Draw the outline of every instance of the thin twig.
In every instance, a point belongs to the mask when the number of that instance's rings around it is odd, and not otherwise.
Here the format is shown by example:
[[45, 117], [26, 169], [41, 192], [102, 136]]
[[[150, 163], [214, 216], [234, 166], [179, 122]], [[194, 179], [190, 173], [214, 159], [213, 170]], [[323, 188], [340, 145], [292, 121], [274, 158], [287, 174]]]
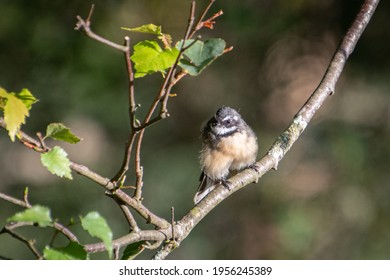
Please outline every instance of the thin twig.
[[140, 230], [133, 216], [130, 211], [130, 210], [127, 205], [123, 204], [121, 204], [120, 207], [126, 218], [130, 226], [130, 229], [133, 231], [138, 231]]
[[116, 182], [122, 178], [128, 170], [129, 168], [130, 161], [132, 148], [136, 137], [137, 129], [135, 114], [137, 107], [135, 100], [134, 83], [134, 75], [132, 67], [132, 63], [130, 57], [130, 38], [126, 35], [125, 40], [126, 51], [124, 52], [127, 72], [128, 82], [129, 115], [130, 119], [131, 132], [126, 143], [125, 152], [124, 158], [121, 167], [117, 173], [111, 180], [112, 182]]
[[110, 181], [115, 183], [116, 182], [120, 180], [121, 180], [127, 171], [128, 171], [131, 157], [132, 148], [134, 144], [137, 135], [136, 131], [131, 131], [130, 135], [126, 143], [125, 151], [125, 155], [121, 167], [117, 173]]
[[57, 222], [54, 222], [53, 226], [60, 232], [65, 236], [71, 241], [79, 243], [79, 241], [78, 239], [68, 228], [61, 224]]
[[118, 204], [119, 205], [122, 212], [126, 218], [130, 227], [131, 231], [135, 231], [136, 232], [140, 230], [135, 219], [134, 218], [128, 206], [116, 196], [111, 193], [110, 195]]
[[[210, 9], [212, 5], [213, 5], [216, 0], [210, 0], [210, 1], [199, 17], [195, 26], [189, 34], [188, 38], [192, 38], [196, 32], [202, 28], [203, 27], [202, 24], [203, 20]], [[199, 25], [199, 29], [198, 27]]]
[[164, 219], [156, 215], [143, 205], [140, 201], [133, 198], [129, 196], [124, 192], [120, 189], [118, 189], [113, 192], [114, 197], [115, 196], [121, 201], [125, 203], [137, 211], [147, 222], [152, 224], [160, 228], [168, 228], [170, 227], [170, 223]]
[[[167, 111], [167, 106], [168, 100], [170, 96], [171, 92], [172, 89], [175, 84], [173, 81], [172, 79], [168, 86], [166, 90], [166, 92], [163, 99], [161, 107], [161, 115], [165, 113], [166, 115]], [[172, 74], [172, 77], [174, 77], [175, 73], [174, 71]]]
[[28, 207], [26, 203], [26, 202], [23, 201], [10, 196], [3, 193], [0, 193], [0, 198], [13, 204], [16, 205], [27, 208]]
[[[196, 6], [195, 1], [192, 1], [190, 9], [190, 14], [188, 22], [182, 44], [177, 57], [172, 67], [171, 67], [160, 91], [159, 97], [163, 99], [160, 112], [160, 115], [167, 113], [167, 102], [172, 88], [176, 83], [175, 78], [176, 70], [183, 52], [186, 50], [186, 42], [190, 37], [190, 32], [194, 24]], [[198, 40], [194, 40], [191, 44], [192, 45]]]
[[225, 54], [233, 50], [234, 48], [235, 47], [231, 46], [229, 47], [225, 49], [224, 48], [223, 54]]
[[23, 198], [26, 205], [26, 208], [31, 208], [31, 204], [29, 202], [28, 196], [29, 192], [28, 191], [28, 187], [26, 187], [23, 194]]
[[35, 246], [35, 240], [30, 240], [23, 237], [13, 231], [14, 227], [15, 229], [14, 225], [10, 226], [6, 225], [2, 230], [0, 233], [8, 233], [9, 235], [25, 244], [36, 257], [38, 259], [43, 259], [43, 257], [42, 255]]
[[128, 87], [129, 99], [129, 109], [130, 123], [132, 128], [134, 129], [137, 125], [135, 121], [135, 114], [137, 107], [135, 100], [134, 85], [134, 76], [131, 59], [130, 58], [131, 54], [130, 53], [130, 37], [126, 36], [125, 38], [125, 42], [126, 50], [124, 54], [125, 55], [126, 67], [128, 79], [129, 89]]
[[36, 133], [36, 134], [40, 143], [42, 148], [45, 150], [47, 150], [47, 148], [45, 144], [44, 139], [41, 133], [39, 132]]
[[175, 215], [174, 208], [172, 205], [171, 210], [171, 222], [172, 236], [172, 240], [173, 240], [177, 239], [175, 237], [175, 231], [174, 227], [175, 221]]
[[93, 13], [94, 12], [95, 4], [93, 4], [92, 3], [91, 8], [89, 12], [89, 14], [86, 20], [87, 23], [90, 24]]
[[92, 5], [88, 18], [85, 20], [80, 16], [75, 16], [78, 20], [74, 29], [78, 31], [82, 30], [84, 34], [90, 38], [95, 40], [101, 43], [126, 53], [128, 47], [113, 42], [102, 37], [93, 32], [90, 27], [91, 23], [91, 18], [93, 11], [94, 5]]
[[136, 182], [135, 187], [136, 187], [135, 191], [134, 198], [139, 201], [142, 201], [142, 197], [143, 177], [143, 166], [141, 166], [140, 158], [141, 145], [141, 141], [138, 141], [137, 143], [135, 167], [136, 165]]

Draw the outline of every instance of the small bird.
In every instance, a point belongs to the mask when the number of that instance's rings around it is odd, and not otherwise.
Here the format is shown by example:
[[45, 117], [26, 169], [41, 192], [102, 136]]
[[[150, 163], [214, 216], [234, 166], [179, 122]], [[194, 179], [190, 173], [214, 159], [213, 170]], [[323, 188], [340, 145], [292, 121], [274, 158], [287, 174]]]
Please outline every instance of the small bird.
[[257, 138], [254, 132], [246, 123], [237, 111], [229, 107], [223, 106], [217, 110], [216, 114], [203, 126], [201, 130], [202, 148], [200, 154], [200, 163], [202, 171], [200, 178], [200, 184], [194, 199], [194, 203], [197, 204], [209, 193], [221, 184], [230, 190], [230, 184], [226, 179], [230, 171], [243, 169], [254, 164], [257, 157], [258, 147]]

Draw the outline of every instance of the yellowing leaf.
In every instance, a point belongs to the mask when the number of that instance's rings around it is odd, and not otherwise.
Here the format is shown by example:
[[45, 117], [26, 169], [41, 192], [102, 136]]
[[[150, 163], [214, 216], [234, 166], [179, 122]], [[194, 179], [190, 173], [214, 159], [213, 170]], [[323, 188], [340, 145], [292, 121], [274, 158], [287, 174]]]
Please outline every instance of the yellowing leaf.
[[7, 98], [6, 97], [8, 93], [2, 88], [0, 86], [0, 108], [3, 109], [4, 109], [4, 107], [6, 103]]
[[21, 125], [25, 123], [25, 119], [29, 114], [28, 108], [23, 102], [23, 101], [17, 98], [14, 94], [8, 93], [2, 89], [0, 91], [0, 98], [6, 99], [5, 104], [3, 107], [4, 113], [4, 120], [6, 124], [6, 128], [11, 139], [13, 141], [15, 140], [15, 136], [18, 132], [21, 126]]

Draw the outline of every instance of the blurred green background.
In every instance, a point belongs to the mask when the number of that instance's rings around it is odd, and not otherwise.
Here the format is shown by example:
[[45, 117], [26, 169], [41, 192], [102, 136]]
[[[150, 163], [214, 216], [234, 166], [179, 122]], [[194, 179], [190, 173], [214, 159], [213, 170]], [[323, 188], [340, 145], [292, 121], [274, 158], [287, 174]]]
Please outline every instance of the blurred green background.
[[[335, 95], [328, 99], [276, 171], [266, 174], [256, 185], [252, 184], [227, 199], [207, 216], [169, 258], [174, 259], [390, 259], [390, 249], [389, 127], [390, 113], [389, 91], [390, 1], [382, 1], [349, 60], [338, 84]], [[172, 91], [178, 94], [168, 103], [171, 117], [146, 130], [142, 153], [142, 164], [144, 168], [144, 204], [167, 220], [174, 205], [177, 220], [191, 209], [193, 196], [198, 186], [199, 167], [198, 160], [200, 126], [222, 105], [228, 105], [238, 109], [258, 135], [260, 146], [259, 156], [263, 155], [317, 86], [340, 40], [355, 16], [363, 1], [256, 0], [224, 1], [215, 2], [211, 12], [225, 11], [213, 30], [202, 32], [203, 38], [220, 37], [235, 49], [216, 61], [198, 77], [187, 77]], [[0, 86], [10, 91], [18, 91], [26, 87], [41, 101], [35, 104], [23, 130], [33, 135], [38, 131], [44, 132], [48, 122], [62, 122], [85, 140], [76, 145], [63, 145], [72, 159], [107, 177], [112, 177], [121, 165], [124, 145], [129, 129], [127, 110], [127, 83], [123, 54], [94, 41], [73, 30], [77, 15], [87, 16], [91, 3], [96, 4], [92, 27], [95, 32], [120, 44], [127, 34], [120, 26], [133, 27], [148, 23], [158, 24], [176, 40], [182, 38], [187, 21], [190, 1], [177, 0], [55, 1], [44, 0], [28, 1], [0, 1]], [[48, 206], [62, 224], [96, 209], [105, 217], [118, 238], [127, 232], [127, 225], [116, 204], [105, 195], [102, 188], [75, 174], [73, 181], [57, 178], [42, 167], [37, 154], [17, 143], [12, 144], [4, 130], [0, 132], [0, 192], [21, 198], [25, 186], [29, 187], [30, 203]], [[155, 74], [135, 81], [137, 101], [144, 106], [137, 113], [144, 115], [161, 82], [161, 75]], [[35, 258], [24, 245], [6, 235], [0, 235], [0, 257], [19, 259]], [[51, 229], [23, 229], [18, 232], [37, 239], [39, 247], [53, 235]], [[22, 209], [0, 199], [0, 228], [5, 224], [5, 218]], [[76, 226], [71, 229], [79, 234], [82, 242], [94, 242]], [[132, 34], [132, 43], [149, 38], [144, 35]], [[198, 12], [208, 1], [197, 1]], [[107, 254], [96, 254], [92, 258], [105, 258]], [[152, 255], [147, 251], [140, 258], [148, 258]], [[55, 245], [63, 245], [65, 241], [60, 239]], [[127, 182], [132, 183], [131, 171]]]

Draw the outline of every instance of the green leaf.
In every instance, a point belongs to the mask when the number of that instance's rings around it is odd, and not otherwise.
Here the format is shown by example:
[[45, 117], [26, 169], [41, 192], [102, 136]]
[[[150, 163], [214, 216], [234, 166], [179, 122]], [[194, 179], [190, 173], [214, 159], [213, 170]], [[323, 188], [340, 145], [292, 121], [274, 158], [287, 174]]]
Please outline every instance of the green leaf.
[[4, 120], [6, 124], [6, 128], [11, 139], [13, 142], [15, 139], [15, 137], [19, 130], [21, 125], [25, 123], [25, 119], [29, 114], [28, 108], [26, 106], [23, 101], [18, 98], [12, 93], [7, 93], [4, 89], [0, 89], [0, 98], [7, 100], [3, 103], [5, 103], [2, 107], [4, 111]]
[[69, 244], [65, 247], [60, 248], [56, 248], [56, 249], [48, 247], [48, 246], [44, 249], [43, 254], [44, 259], [49, 260], [86, 260], [88, 259], [88, 255], [86, 251], [84, 250], [83, 246], [79, 244], [76, 242], [69, 242]]
[[32, 104], [36, 103], [39, 100], [35, 98], [28, 89], [25, 88], [24, 90], [23, 88], [21, 92], [16, 94], [16, 97], [22, 101], [24, 103], [28, 110], [30, 110], [32, 106]]
[[56, 140], [64, 141], [69, 143], [74, 144], [80, 141], [81, 139], [72, 133], [70, 129], [61, 123], [50, 123], [47, 128], [45, 137], [44, 138], [50, 137]]
[[173, 66], [179, 53], [178, 49], [175, 48], [169, 49], [168, 48], [163, 50], [156, 41], [150, 41], [146, 40], [138, 43], [134, 47], [134, 52], [131, 58], [134, 63], [135, 73], [135, 78], [139, 78], [151, 73], [159, 72], [164, 73], [165, 70]]
[[124, 251], [121, 259], [124, 260], [131, 260], [133, 259], [145, 249], [142, 245], [145, 244], [145, 241], [140, 241], [128, 245], [125, 249]]
[[162, 33], [162, 27], [154, 24], [147, 24], [139, 27], [133, 28], [131, 28], [121, 27], [121, 29], [133, 32], [137, 32], [150, 34], [157, 35], [157, 38], [161, 40], [164, 45], [164, 47], [169, 49], [171, 48], [172, 38], [170, 34]]
[[162, 30], [161, 26], [153, 25], [155, 24], [147, 24], [139, 27], [133, 28], [131, 28], [121, 27], [121, 29], [133, 32], [147, 33], [150, 34], [158, 35], [162, 35]]
[[81, 224], [84, 229], [88, 231], [88, 232], [91, 236], [96, 237], [102, 240], [108, 252], [110, 260], [112, 257], [112, 239], [113, 235], [111, 230], [106, 221], [98, 212], [89, 212], [85, 217], [81, 217]]
[[21, 212], [19, 212], [7, 219], [7, 222], [29, 222], [38, 223], [40, 227], [45, 227], [51, 225], [52, 221], [50, 213], [50, 209], [46, 207], [38, 205], [36, 205], [32, 207]]
[[[226, 43], [223, 39], [216, 38], [212, 39], [209, 39], [203, 42], [198, 40], [187, 40], [184, 45], [184, 48], [188, 48], [183, 52], [185, 58], [180, 61], [179, 65], [192, 76], [197, 76], [209, 65], [217, 58], [222, 55], [225, 49]], [[176, 44], [176, 49], [181, 49], [184, 41], [181, 41]]]
[[53, 149], [46, 153], [41, 154], [41, 161], [42, 163], [51, 173], [60, 177], [65, 177], [69, 179], [73, 179], [72, 176], [71, 172], [70, 165], [71, 164], [67, 156], [67, 154], [61, 147], [55, 146]]

